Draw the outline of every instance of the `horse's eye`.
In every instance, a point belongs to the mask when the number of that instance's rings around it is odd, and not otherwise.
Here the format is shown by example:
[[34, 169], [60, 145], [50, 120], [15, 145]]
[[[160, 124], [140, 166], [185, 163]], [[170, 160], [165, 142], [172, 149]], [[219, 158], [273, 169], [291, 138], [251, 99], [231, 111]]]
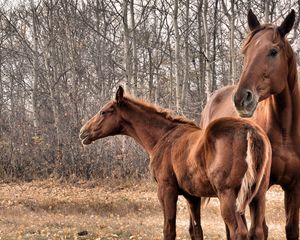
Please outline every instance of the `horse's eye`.
[[112, 113], [113, 113], [114, 110], [112, 109], [104, 111], [100, 111], [100, 115], [104, 116], [105, 115]]
[[270, 56], [274, 57], [278, 54], [278, 50], [276, 48], [272, 48], [269, 53]]

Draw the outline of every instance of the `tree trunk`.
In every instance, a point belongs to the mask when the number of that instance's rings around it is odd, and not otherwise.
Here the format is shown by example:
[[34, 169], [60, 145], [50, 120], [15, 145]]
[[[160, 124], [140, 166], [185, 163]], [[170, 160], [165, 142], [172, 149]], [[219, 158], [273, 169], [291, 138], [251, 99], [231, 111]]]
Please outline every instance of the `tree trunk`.
[[130, 33], [128, 25], [128, 0], [124, 0], [123, 3], [123, 28], [124, 34], [123, 32], [124, 44], [124, 54], [123, 59], [124, 59], [125, 79], [125, 89], [128, 90], [131, 88], [131, 79], [132, 79], [131, 62], [130, 45], [129, 41]]
[[154, 86], [153, 81], [153, 75], [154, 75], [153, 71], [152, 54], [152, 50], [149, 46], [147, 50], [148, 50], [149, 66], [149, 81], [148, 85], [149, 89], [149, 100], [152, 101], [153, 95]]
[[270, 8], [270, 0], [266, 0], [264, 1], [265, 7], [264, 11], [265, 19], [265, 23], [269, 23], [270, 21], [270, 10], [269, 12]]
[[55, 145], [56, 153], [56, 158], [55, 156], [56, 161], [61, 162], [64, 156], [63, 153], [63, 130], [62, 121], [60, 116], [63, 111], [61, 108], [61, 92], [57, 89], [59, 85], [58, 83], [57, 56], [56, 52], [57, 48], [55, 44], [55, 37], [54, 28], [55, 30], [54, 21], [55, 18], [53, 16], [54, 12], [54, 8], [53, 0], [50, 0], [48, 6], [48, 21], [49, 23], [47, 31], [49, 32], [48, 39], [49, 37], [49, 46], [46, 47], [44, 59], [45, 58], [46, 79], [50, 94], [50, 98], [53, 116], [54, 120], [54, 124], [55, 132], [54, 137], [56, 141], [56, 147]]
[[160, 95], [160, 90], [159, 92], [160, 88], [159, 89], [160, 84], [159, 69], [159, 67], [157, 67], [156, 70], [156, 75], [155, 73], [156, 77], [156, 81], [155, 92], [154, 102], [155, 104], [159, 104], [158, 100]]
[[[0, 47], [0, 122], [4, 122], [3, 121], [1, 118], [3, 109], [4, 103], [4, 90], [3, 86], [2, 71], [2, 61], [3, 57], [2, 46], [3, 32], [0, 33], [1, 38]], [[4, 128], [3, 124], [0, 124], [0, 138], [3, 132], [3, 128]], [[2, 22], [2, 16], [0, 16], [0, 29], [4, 28], [3, 27]]]
[[203, 18], [203, 0], [199, 0], [197, 9], [198, 31], [198, 38], [199, 54], [198, 58], [199, 70], [197, 70], [196, 65], [196, 60], [194, 63], [195, 69], [197, 76], [199, 75], [198, 79], [197, 79], [198, 93], [200, 97], [199, 99], [201, 104], [201, 108], [202, 110], [206, 102], [205, 89], [205, 60], [206, 62], [204, 55], [204, 46], [203, 31], [203, 24], [202, 26]]
[[32, 19], [33, 29], [33, 51], [34, 49], [33, 56], [33, 88], [32, 97], [33, 117], [33, 124], [36, 129], [38, 126], [38, 118], [39, 120], [38, 111], [38, 63], [38, 45], [37, 26], [37, 7], [34, 6], [34, 4], [33, 0], [31, 0], [30, 4], [31, 4]]
[[235, 7], [234, 0], [231, 0], [231, 9], [230, 26], [230, 74], [231, 84], [234, 84], [236, 80], [236, 71], [235, 54], [235, 48], [234, 43], [235, 37], [234, 32], [235, 16], [235, 12], [234, 5]]
[[217, 82], [216, 65], [216, 50], [217, 52], [216, 43], [217, 36], [218, 24], [218, 0], [215, 0], [214, 13], [214, 17], [213, 34], [213, 47], [212, 64], [212, 91], [215, 91], [217, 88]]
[[133, 70], [132, 68], [133, 76], [133, 94], [135, 95], [137, 94], [138, 70], [138, 66], [137, 49], [136, 36], [135, 23], [134, 4], [134, 0], [130, 0], [130, 7], [131, 23], [131, 27], [132, 43], [133, 61]]
[[[104, 96], [106, 91], [105, 90], [105, 84], [103, 75], [102, 64], [103, 58], [104, 60], [102, 45], [102, 40], [100, 34], [99, 34], [101, 30], [100, 28], [101, 20], [101, 15], [103, 20], [104, 25], [103, 34], [106, 35], [106, 30], [107, 26], [105, 16], [105, 11], [101, 12], [101, 6], [99, 0], [97, 0], [96, 3], [95, 13], [96, 23], [96, 27], [98, 34], [97, 33], [96, 46], [96, 50], [97, 48], [95, 67], [96, 71], [99, 90], [101, 96]], [[102, 0], [101, 3], [103, 7], [103, 0]]]
[[210, 46], [210, 41], [208, 29], [208, 20], [207, 18], [208, 4], [207, 0], [204, 1], [203, 21], [203, 25], [205, 40], [205, 50], [206, 66], [206, 81], [205, 88], [206, 98], [206, 102], [207, 102], [210, 96], [212, 89], [211, 85], [212, 85], [211, 66], [210, 53], [209, 44]]
[[233, 0], [230, 1], [231, 10], [231, 14], [230, 15], [228, 8], [227, 10], [226, 4], [224, 0], [222, 0], [222, 5], [224, 10], [224, 14], [225, 14], [229, 21], [230, 40], [229, 49], [229, 73], [229, 82], [232, 84], [234, 84], [236, 80], [236, 72], [235, 53], [235, 48], [234, 44], [235, 36], [234, 38], [235, 11], [234, 6], [235, 8], [235, 1]]
[[180, 39], [178, 25], [178, 0], [175, 0], [174, 3], [173, 21], [175, 36], [175, 68], [176, 88], [176, 99], [175, 97], [176, 104], [175, 102], [177, 112], [181, 112], [181, 105], [180, 101], [181, 97], [180, 95], [182, 86], [182, 83], [180, 77], [180, 50], [179, 43]]
[[189, 0], [186, 0], [185, 7], [186, 7], [185, 18], [185, 26], [186, 24], [184, 39], [184, 53], [185, 51], [184, 58], [185, 56], [184, 63], [185, 65], [184, 74], [182, 87], [181, 102], [183, 108], [185, 106], [186, 94], [188, 85], [189, 75], [189, 69], [190, 71], [189, 64], [189, 30], [190, 32], [189, 26], [190, 22], [189, 21], [189, 12], [190, 4]]
[[[173, 61], [171, 56], [170, 58], [170, 62], [169, 77], [170, 80], [169, 85], [169, 92], [170, 94], [168, 104], [169, 109], [173, 108], [172, 107], [173, 91]], [[171, 50], [170, 51], [171, 53]]]

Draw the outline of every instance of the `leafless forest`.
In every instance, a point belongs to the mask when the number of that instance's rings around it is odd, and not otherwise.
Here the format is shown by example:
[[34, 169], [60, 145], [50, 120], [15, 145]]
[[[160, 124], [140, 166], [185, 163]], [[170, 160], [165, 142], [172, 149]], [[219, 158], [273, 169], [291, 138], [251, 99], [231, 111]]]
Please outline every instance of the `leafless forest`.
[[0, 5], [0, 178], [7, 180], [28, 180], [52, 177], [68, 179], [77, 178], [85, 179], [111, 177], [139, 178], [148, 173], [147, 155], [132, 141], [124, 137], [115, 137], [102, 140], [86, 148], [82, 147], [78, 138], [79, 130], [84, 121], [97, 112], [104, 102], [113, 97], [117, 87], [121, 84], [136, 96], [144, 98], [184, 115], [198, 122], [200, 113], [210, 93], [222, 86], [234, 83], [238, 80], [243, 58], [240, 49], [248, 30], [246, 19], [248, 9], [252, 8], [262, 22], [279, 22], [292, 8], [296, 10], [297, 15], [295, 27], [288, 36], [296, 52], [300, 52], [300, 30], [299, 26], [300, 0], [181, 0], [44, 0], [2, 1]]

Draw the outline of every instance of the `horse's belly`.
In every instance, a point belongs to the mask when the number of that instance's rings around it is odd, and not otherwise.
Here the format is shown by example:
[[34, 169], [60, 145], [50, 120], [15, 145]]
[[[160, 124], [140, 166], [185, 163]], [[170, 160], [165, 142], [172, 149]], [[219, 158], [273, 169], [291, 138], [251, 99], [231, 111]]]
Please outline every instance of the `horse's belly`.
[[203, 179], [199, 176], [195, 176], [189, 177], [188, 174], [186, 176], [179, 180], [178, 179], [179, 186], [183, 191], [193, 196], [202, 197], [213, 197], [217, 195], [209, 182], [210, 181], [203, 181]]

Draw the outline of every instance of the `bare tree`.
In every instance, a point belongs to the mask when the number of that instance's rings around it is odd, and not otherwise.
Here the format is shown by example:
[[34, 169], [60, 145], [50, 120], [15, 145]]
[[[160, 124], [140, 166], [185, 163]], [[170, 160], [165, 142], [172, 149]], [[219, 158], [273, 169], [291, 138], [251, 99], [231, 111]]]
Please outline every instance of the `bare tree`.
[[133, 74], [133, 94], [135, 94], [136, 96], [137, 91], [138, 73], [138, 60], [137, 55], [136, 30], [135, 18], [134, 7], [134, 0], [130, 0], [130, 4], [131, 28], [132, 44], [133, 62], [133, 70], [132, 68]]
[[[78, 139], [78, 131], [87, 118], [97, 112], [104, 102], [112, 98], [118, 85], [123, 84], [134, 94], [184, 114], [197, 121], [200, 113], [212, 91], [222, 86], [234, 83], [239, 77], [242, 56], [240, 49], [247, 33], [247, 11], [251, 7], [260, 18], [272, 23], [283, 18], [291, 9], [300, 10], [300, 0], [287, 1], [235, 0], [228, 1], [190, 0], [183, 1], [159, 0], [148, 1], [140, 0], [107, 1], [103, 0], [80, 1], [76, 0], [29, 0], [10, 8], [0, 5], [0, 177], [25, 179], [40, 178], [52, 176], [63, 177], [77, 176], [86, 178], [112, 176], [138, 176], [147, 172], [147, 157], [143, 151], [124, 138], [105, 139], [86, 149], [82, 148]], [[300, 33], [298, 15], [293, 30], [288, 37], [297, 53], [300, 52], [298, 37]]]
[[212, 74], [211, 69], [210, 42], [210, 36], [208, 28], [208, 0], [204, 0], [203, 20], [203, 27], [205, 39], [204, 52], [206, 60], [206, 74], [207, 72], [206, 79], [205, 87], [206, 89], [206, 101], [208, 100], [212, 91]]
[[185, 106], [186, 94], [188, 86], [189, 77], [190, 67], [189, 47], [189, 43], [190, 27], [189, 28], [190, 23], [189, 19], [190, 5], [190, 1], [188, 0], [186, 0], [185, 5], [185, 27], [184, 32], [185, 30], [184, 39], [184, 72], [181, 97], [181, 102], [183, 107]]
[[264, 2], [265, 6], [265, 10], [264, 12], [265, 18], [265, 22], [268, 23], [270, 22], [270, 0], [265, 0]]
[[234, 45], [235, 39], [235, 34], [234, 30], [235, 26], [235, 0], [230, 0], [230, 13], [229, 11], [224, 0], [222, 0], [222, 4], [224, 11], [225, 14], [229, 21], [230, 25], [229, 24], [230, 34], [230, 44], [229, 48], [230, 60], [230, 67], [229, 78], [231, 82], [231, 84], [234, 84], [236, 80], [236, 71], [235, 52], [235, 43]]
[[123, 22], [122, 20], [123, 25], [123, 29], [124, 47], [124, 67], [125, 71], [126, 87], [129, 90], [131, 86], [132, 74], [131, 59], [130, 44], [129, 40], [130, 36], [130, 32], [128, 22], [128, 5], [129, 1], [127, 0], [123, 0], [123, 16], [122, 14]]
[[179, 46], [180, 38], [178, 26], [178, 0], [175, 0], [174, 3], [173, 17], [173, 21], [175, 36], [175, 68], [176, 88], [176, 111], [179, 112], [181, 111], [181, 106], [180, 102], [181, 98], [181, 93], [182, 83], [180, 75], [180, 44]]

